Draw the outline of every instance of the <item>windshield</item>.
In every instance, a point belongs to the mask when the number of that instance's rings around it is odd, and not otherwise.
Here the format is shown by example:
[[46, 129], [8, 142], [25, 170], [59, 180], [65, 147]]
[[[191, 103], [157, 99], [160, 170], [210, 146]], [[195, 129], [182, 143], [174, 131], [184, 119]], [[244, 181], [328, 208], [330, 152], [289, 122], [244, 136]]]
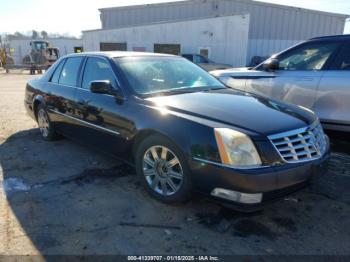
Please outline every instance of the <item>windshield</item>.
[[33, 48], [36, 50], [44, 50], [48, 48], [48, 44], [49, 43], [40, 41], [37, 41], [33, 42], [34, 44]]
[[152, 56], [148, 57], [132, 57], [114, 58], [124, 73], [129, 83], [136, 93], [143, 95], [162, 93], [183, 92], [195, 92], [210, 89], [225, 88], [225, 86], [212, 76], [202, 69], [186, 59], [178, 57], [171, 57]]

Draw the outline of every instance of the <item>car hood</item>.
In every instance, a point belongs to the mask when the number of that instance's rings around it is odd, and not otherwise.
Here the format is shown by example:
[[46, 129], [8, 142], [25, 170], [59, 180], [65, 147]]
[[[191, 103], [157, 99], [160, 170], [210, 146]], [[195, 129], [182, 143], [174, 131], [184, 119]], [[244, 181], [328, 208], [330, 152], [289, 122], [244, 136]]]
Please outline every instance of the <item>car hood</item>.
[[198, 63], [198, 65], [207, 71], [220, 70], [231, 68], [232, 68], [232, 65], [227, 64], [211, 63]]
[[146, 100], [152, 103], [155, 107], [183, 115], [195, 121], [207, 120], [212, 127], [225, 127], [230, 126], [245, 130], [265, 136], [296, 129], [309, 125], [317, 119], [314, 114], [297, 106], [282, 103], [263, 97], [242, 92], [227, 88], [202, 92], [189, 93], [165, 96], [147, 98]]

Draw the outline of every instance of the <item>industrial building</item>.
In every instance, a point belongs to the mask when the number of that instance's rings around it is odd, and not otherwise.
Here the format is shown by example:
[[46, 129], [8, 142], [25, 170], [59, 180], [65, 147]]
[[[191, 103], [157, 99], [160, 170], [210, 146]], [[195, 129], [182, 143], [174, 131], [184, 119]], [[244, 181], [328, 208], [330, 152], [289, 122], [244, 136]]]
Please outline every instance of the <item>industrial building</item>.
[[108, 50], [129, 50], [176, 53], [199, 53], [208, 54], [209, 58], [217, 62], [231, 64], [235, 66], [245, 66], [255, 56], [269, 56], [301, 41], [317, 36], [339, 34], [343, 34], [346, 19], [347, 15], [324, 12], [248, 0], [189, 0], [176, 2], [107, 8], [100, 9], [100, 14], [102, 29], [86, 31], [83, 32], [83, 43], [85, 51]]
[[[73, 53], [78, 49], [82, 49], [82, 40], [73, 38], [50, 38], [46, 39], [35, 39], [40, 40], [48, 41], [52, 47], [58, 48], [61, 56]], [[31, 48], [30, 43], [34, 39], [29, 39], [18, 39], [10, 40], [8, 43], [9, 48], [15, 64], [22, 64], [23, 58], [31, 52]]]
[[175, 22], [169, 22], [106, 30], [100, 30], [85, 32], [83, 38], [85, 50], [121, 50], [144, 51], [175, 54], [184, 53], [208, 53], [213, 60], [237, 66], [245, 64], [248, 41], [249, 15], [234, 15], [228, 16], [201, 19], [197, 19]]

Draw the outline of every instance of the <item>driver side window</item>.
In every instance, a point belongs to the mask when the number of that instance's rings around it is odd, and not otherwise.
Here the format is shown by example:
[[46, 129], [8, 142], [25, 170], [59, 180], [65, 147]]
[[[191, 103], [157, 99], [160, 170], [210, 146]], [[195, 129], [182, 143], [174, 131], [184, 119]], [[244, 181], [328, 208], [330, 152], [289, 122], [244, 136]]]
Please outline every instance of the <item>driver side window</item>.
[[278, 58], [279, 62], [279, 70], [292, 71], [305, 71], [322, 70], [327, 61], [335, 50], [336, 50], [339, 45], [338, 43], [318, 43], [314, 44], [310, 44], [304, 45], [296, 49], [290, 51], [285, 54], [283, 54]]
[[85, 67], [84, 73], [83, 75], [82, 88], [85, 89], [89, 90], [90, 88], [90, 84], [92, 81], [103, 80], [108, 80], [113, 84], [111, 85], [115, 86], [115, 79], [114, 74], [109, 64], [106, 60], [99, 58], [94, 57], [90, 57], [87, 61]]

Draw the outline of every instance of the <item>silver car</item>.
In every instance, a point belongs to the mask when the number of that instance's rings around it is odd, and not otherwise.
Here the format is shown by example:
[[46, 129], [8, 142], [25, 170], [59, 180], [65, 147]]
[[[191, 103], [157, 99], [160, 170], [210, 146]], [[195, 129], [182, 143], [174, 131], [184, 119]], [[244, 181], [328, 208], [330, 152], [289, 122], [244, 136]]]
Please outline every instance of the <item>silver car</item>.
[[212, 71], [211, 73], [218, 78], [228, 86], [248, 92], [255, 93], [298, 105], [313, 110], [319, 117], [322, 123], [326, 129], [350, 132], [350, 35], [340, 35], [338, 36], [331, 36], [314, 38], [292, 47], [270, 58], [256, 67], [251, 69], [246, 68]]
[[183, 57], [196, 64], [203, 68], [205, 70], [209, 72], [210, 71], [217, 70], [221, 70], [225, 69], [232, 68], [232, 65], [216, 63], [211, 60], [208, 58], [202, 55], [196, 54], [182, 54]]

